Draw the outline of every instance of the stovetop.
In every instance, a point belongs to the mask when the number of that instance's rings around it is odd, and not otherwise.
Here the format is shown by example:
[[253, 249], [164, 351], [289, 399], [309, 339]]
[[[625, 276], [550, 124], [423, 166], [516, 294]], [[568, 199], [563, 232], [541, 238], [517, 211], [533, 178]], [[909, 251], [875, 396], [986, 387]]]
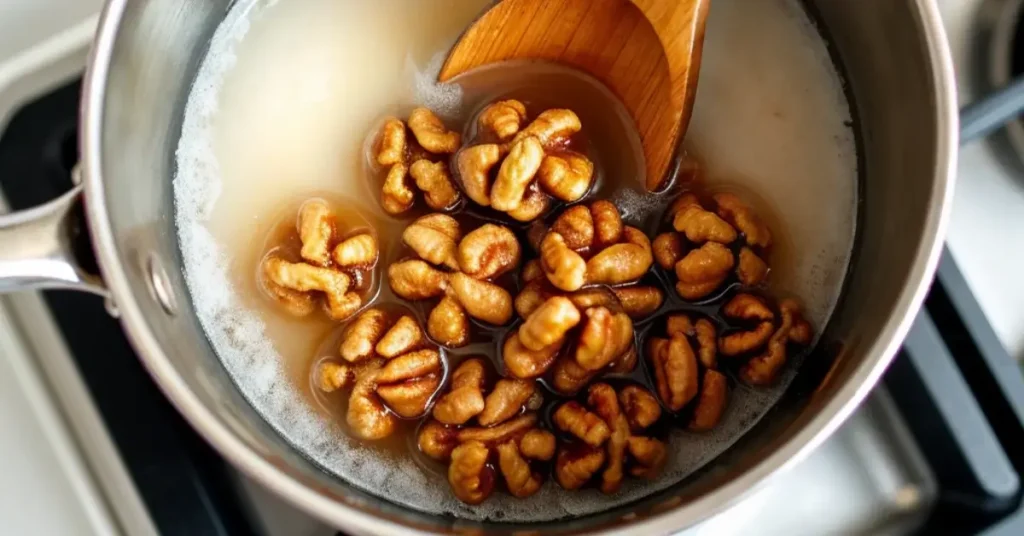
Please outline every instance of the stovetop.
[[[687, 534], [781, 533], [796, 534], [917, 532], [1024, 534], [1024, 512], [1021, 508], [1024, 454], [1024, 379], [975, 299], [978, 277], [968, 285], [956, 262], [978, 270], [977, 260], [964, 237], [976, 234], [979, 222], [965, 232], [963, 220], [975, 211], [958, 197], [950, 250], [944, 253], [936, 282], [901, 351], [880, 385], [853, 418], [806, 460], [752, 494], [748, 499]], [[210, 534], [332, 534], [337, 532], [301, 514], [235, 472], [184, 422], [146, 374], [115, 320], [109, 318], [99, 298], [64, 292], [4, 299], [13, 322], [27, 338], [84, 451], [109, 509], [115, 510], [115, 533]], [[26, 208], [54, 198], [71, 186], [71, 168], [77, 159], [75, 134], [79, 83], [73, 76], [19, 107], [6, 126], [0, 109], [0, 190], [12, 209]], [[961, 185], [980, 169], [983, 190], [1014, 180], [984, 158], [993, 149], [986, 142], [965, 149], [961, 167]], [[968, 1], [939, 0], [944, 10], [960, 12]], [[81, 398], [72, 399], [67, 375], [83, 385]], [[92, 436], [109, 435], [109, 456], [95, 456], [103, 442]], [[86, 427], [83, 407], [95, 407], [96, 424]], [[979, 184], [968, 184], [966, 193], [976, 196]], [[0, 82], [0, 108], [6, 98]]]

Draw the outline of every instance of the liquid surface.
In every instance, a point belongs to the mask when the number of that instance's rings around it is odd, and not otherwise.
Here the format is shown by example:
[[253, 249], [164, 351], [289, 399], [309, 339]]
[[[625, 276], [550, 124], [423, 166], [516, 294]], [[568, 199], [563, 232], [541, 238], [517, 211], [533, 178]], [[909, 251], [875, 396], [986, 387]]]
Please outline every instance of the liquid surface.
[[[217, 352], [247, 398], [293, 444], [330, 471], [360, 487], [416, 509], [475, 519], [546, 520], [603, 510], [670, 485], [716, 456], [758, 420], [782, 392], [797, 367], [789, 365], [775, 390], [734, 388], [719, 428], [702, 436], [675, 430], [670, 441], [674, 457], [659, 481], [628, 483], [619, 494], [607, 498], [595, 490], [567, 493], [549, 481], [539, 493], [524, 501], [497, 493], [482, 506], [467, 507], [448, 494], [443, 475], [394, 449], [391, 454], [348, 438], [331, 418], [332, 408], [311, 396], [307, 373], [332, 338], [332, 324], [289, 318], [260, 297], [254, 275], [266, 238], [307, 197], [320, 196], [351, 208], [380, 232], [382, 253], [396, 249], [389, 241], [406, 224], [380, 214], [364, 156], [368, 135], [385, 114], [402, 115], [415, 104], [427, 105], [450, 120], [462, 119], [499, 92], [531, 91], [548, 76], [558, 81], [552, 104], [572, 107], [580, 113], [585, 131], [612, 133], [593, 142], [595, 153], [609, 158], [598, 165], [607, 176], [637, 177], [637, 183], [604, 181], [598, 186], [623, 208], [627, 219], [642, 219], [661, 205], [638, 190], [640, 165], [625, 148], [637, 140], [616, 125], [619, 114], [587, 114], [588, 102], [600, 102], [600, 89], [537, 68], [522, 77], [499, 71], [464, 81], [465, 89], [431, 84], [442, 53], [488, 4], [487, 0], [341, 2], [286, 0], [277, 2], [238, 2], [217, 32], [190, 97], [177, 157], [179, 172], [175, 180], [177, 219], [187, 277], [199, 317]], [[852, 246], [856, 211], [856, 161], [848, 107], [824, 45], [795, 0], [717, 0], [710, 15], [697, 100], [686, 143], [704, 160], [712, 187], [738, 190], [766, 216], [779, 238], [772, 254], [773, 286], [803, 298], [809, 319], [820, 329], [825, 324], [839, 294]], [[383, 284], [380, 298], [387, 300], [390, 290]]]

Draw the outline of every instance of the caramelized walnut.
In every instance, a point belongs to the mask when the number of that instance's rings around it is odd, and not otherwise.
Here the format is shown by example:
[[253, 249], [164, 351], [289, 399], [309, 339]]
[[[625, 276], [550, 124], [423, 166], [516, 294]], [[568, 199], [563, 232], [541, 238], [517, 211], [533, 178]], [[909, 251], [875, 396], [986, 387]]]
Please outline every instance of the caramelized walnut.
[[684, 250], [682, 242], [678, 234], [670, 232], [660, 234], [656, 237], [652, 245], [653, 254], [655, 259], [659, 266], [666, 270], [673, 270], [676, 264], [684, 256]]
[[335, 320], [345, 320], [363, 306], [362, 296], [355, 288], [366, 278], [366, 274], [375, 267], [378, 255], [377, 239], [367, 231], [359, 232], [345, 240], [341, 241], [335, 216], [326, 202], [319, 199], [311, 199], [300, 206], [296, 228], [301, 247], [299, 251], [300, 262], [288, 262], [278, 250], [273, 251], [264, 259], [260, 268], [260, 283], [290, 315], [305, 316], [313, 313], [317, 296], [324, 296], [328, 316]]
[[[463, 148], [456, 158], [456, 165], [467, 196], [479, 205], [492, 207], [519, 221], [533, 221], [549, 209], [552, 197], [569, 202], [578, 200], [589, 190], [593, 180], [593, 164], [583, 155], [567, 151], [564, 145], [568, 138], [581, 128], [579, 118], [570, 110], [548, 110], [542, 113], [530, 124], [522, 129], [526, 108], [520, 101], [506, 100], [493, 103], [484, 109], [478, 120], [485, 138], [489, 135], [505, 143], [501, 145], [486, 143]], [[497, 164], [498, 170], [492, 184], [491, 179], [492, 171]]]
[[494, 134], [501, 141], [505, 141], [519, 132], [526, 117], [527, 111], [525, 105], [518, 101], [509, 99], [495, 102], [487, 106], [481, 113], [478, 120], [481, 129], [487, 130]]
[[512, 376], [520, 378], [535, 378], [544, 374], [554, 363], [562, 344], [562, 340], [539, 350], [530, 350], [522, 344], [518, 332], [514, 332], [507, 337], [502, 347], [502, 355], [504, 364], [507, 370]]
[[740, 251], [738, 258], [738, 262], [736, 271], [739, 281], [745, 285], [750, 286], [755, 286], [761, 284], [767, 277], [769, 270], [767, 263], [758, 256], [753, 250], [745, 246]]
[[356, 374], [356, 380], [349, 399], [346, 421], [350, 429], [357, 437], [368, 440], [376, 440], [391, 436], [397, 424], [397, 419], [384, 405], [375, 391], [376, 385], [376, 377], [382, 366], [383, 360], [379, 359], [374, 359], [361, 365], [360, 369]]
[[538, 351], [564, 340], [566, 333], [580, 322], [581, 317], [579, 311], [572, 301], [565, 297], [555, 296], [544, 302], [531, 313], [518, 331], [519, 339], [523, 346], [529, 350]]
[[488, 464], [489, 450], [484, 444], [476, 441], [469, 441], [458, 446], [451, 452], [451, 461], [448, 472], [448, 479], [453, 492], [459, 500], [472, 505], [479, 504], [488, 498], [492, 493], [496, 478], [494, 468]]
[[629, 287], [613, 288], [612, 290], [618, 299], [626, 313], [633, 319], [640, 319], [648, 317], [657, 311], [661, 306], [664, 300], [664, 295], [660, 288], [653, 286], [627, 286]]
[[666, 333], [667, 337], [684, 336], [696, 339], [699, 359], [702, 365], [707, 368], [717, 368], [717, 345], [716, 328], [707, 318], [701, 318], [694, 322], [685, 314], [672, 314], [666, 320]]
[[779, 307], [781, 322], [779, 327], [771, 337], [764, 352], [753, 358], [740, 369], [740, 377], [750, 385], [769, 385], [774, 382], [787, 359], [787, 347], [789, 343], [802, 345], [809, 344], [811, 340], [811, 327], [802, 316], [799, 305], [793, 300], [787, 299], [780, 302]]
[[318, 367], [317, 374], [317, 384], [321, 391], [326, 393], [330, 393], [345, 387], [355, 380], [355, 375], [352, 369], [346, 366], [331, 362], [324, 362]]
[[415, 182], [416, 187], [423, 193], [427, 206], [434, 210], [448, 210], [455, 206], [461, 198], [461, 194], [455, 188], [447, 164], [440, 162], [431, 162], [427, 160], [418, 160], [411, 165], [409, 172]]
[[485, 380], [485, 366], [482, 360], [477, 358], [472, 358], [465, 361], [453, 372], [450, 391], [441, 397], [433, 407], [433, 417], [443, 424], [460, 425], [465, 423], [482, 412], [486, 406], [483, 391]]
[[511, 379], [501, 379], [495, 385], [491, 393], [486, 397], [484, 410], [477, 417], [478, 423], [482, 426], [491, 426], [505, 421], [520, 413], [530, 400], [536, 393], [536, 388], [533, 380]]
[[569, 208], [555, 220], [540, 246], [541, 266], [549, 281], [559, 289], [570, 291], [576, 290], [587, 284], [600, 284], [617, 285], [635, 282], [647, 272], [654, 261], [651, 243], [643, 232], [635, 228], [623, 225], [618, 209], [608, 201], [596, 201], [587, 207], [579, 206]]
[[675, 265], [675, 274], [679, 281], [676, 285], [677, 291], [682, 298], [691, 300], [706, 297], [720, 287], [734, 267], [734, 258], [732, 252], [727, 248], [716, 242], [708, 242], [699, 248], [691, 251]]
[[424, 414], [431, 398], [440, 385], [442, 367], [440, 354], [434, 349], [424, 349], [403, 354], [388, 361], [378, 374], [376, 392], [392, 411], [404, 418], [414, 418]]
[[[512, 297], [506, 290], [490, 280], [517, 267], [520, 255], [519, 245], [511, 231], [504, 227], [487, 223], [462, 237], [458, 222], [448, 215], [430, 214], [416, 220], [403, 231], [403, 241], [421, 258], [396, 263], [389, 268], [389, 281], [394, 292], [401, 297], [410, 300], [421, 300], [443, 296], [439, 303], [431, 310], [428, 320], [428, 332], [434, 340], [448, 347], [458, 347], [469, 343], [469, 324], [467, 316], [495, 325], [506, 324], [512, 317]], [[440, 266], [453, 271], [441, 271]]]
[[600, 474], [600, 489], [605, 493], [615, 493], [621, 486], [628, 464], [632, 465], [629, 472], [635, 476], [652, 477], [663, 467], [666, 454], [664, 444], [657, 440], [640, 435], [659, 418], [660, 411], [654, 398], [639, 386], [628, 386], [618, 393], [608, 384], [598, 383], [591, 386], [588, 392], [587, 405], [592, 411], [575, 402], [566, 402], [556, 410], [553, 419], [558, 428], [580, 439], [560, 448], [555, 465], [556, 480], [566, 489], [577, 489], [591, 480], [604, 467]]
[[458, 148], [461, 141], [460, 135], [456, 132], [447, 130], [444, 124], [433, 112], [426, 108], [418, 107], [411, 112], [408, 119], [408, 125], [420, 146], [433, 154], [453, 154]]
[[697, 360], [690, 345], [685, 336], [675, 335], [671, 339], [651, 338], [648, 355], [654, 370], [657, 389], [663, 403], [672, 411], [679, 411], [696, 396], [698, 389], [698, 375]]
[[701, 390], [691, 419], [688, 426], [689, 431], [701, 432], [710, 430], [717, 425], [725, 408], [727, 392], [727, 382], [724, 375], [714, 369], [706, 369], [701, 384]]
[[674, 206], [673, 226], [675, 230], [682, 234], [691, 242], [699, 244], [710, 241], [728, 245], [737, 239], [736, 230], [728, 223], [714, 213], [704, 209], [692, 195], [683, 195]]
[[721, 337], [718, 343], [719, 352], [726, 356], [735, 356], [754, 351], [764, 346], [771, 337], [774, 331], [773, 321], [775, 316], [762, 299], [749, 294], [742, 293], [735, 296], [722, 307], [722, 315], [728, 319], [756, 322], [753, 328], [737, 330]]
[[624, 313], [613, 313], [605, 307], [589, 307], [585, 312], [586, 319], [580, 332], [575, 352], [575, 361], [587, 370], [596, 371], [605, 367], [625, 352], [633, 342], [633, 326], [629, 316]]
[[350, 362], [355, 362], [363, 360], [372, 356], [377, 343], [383, 336], [388, 327], [387, 315], [378, 309], [369, 309], [358, 316], [355, 321], [350, 324], [343, 337], [340, 349], [341, 357]]
[[730, 193], [722, 193], [714, 196], [714, 200], [717, 205], [717, 212], [723, 219], [731, 224], [743, 234], [748, 245], [764, 248], [771, 246], [771, 232], [752, 209], [735, 195]]
[[514, 440], [498, 445], [498, 463], [510, 494], [518, 498], [525, 498], [537, 492], [543, 481], [543, 476], [539, 473], [532, 471], [528, 461], [521, 455], [519, 447]]

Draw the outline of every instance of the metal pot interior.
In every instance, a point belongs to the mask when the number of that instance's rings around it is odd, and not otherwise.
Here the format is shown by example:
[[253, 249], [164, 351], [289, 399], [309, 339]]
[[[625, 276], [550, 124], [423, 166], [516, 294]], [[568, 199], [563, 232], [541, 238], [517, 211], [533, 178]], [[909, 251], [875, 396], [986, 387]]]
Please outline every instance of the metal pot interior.
[[[720, 457], [675, 486], [636, 503], [601, 514], [528, 528], [556, 532], [591, 531], [600, 528], [670, 532], [692, 524], [734, 501], [769, 474], [807, 451], [838, 425], [873, 385], [905, 332], [933, 270], [950, 192], [948, 177], [955, 148], [950, 74], [935, 8], [928, 0], [842, 2], [837, 0], [817, 0], [806, 3], [832, 47], [835, 62], [845, 77], [859, 139], [860, 198], [857, 246], [845, 284], [846, 291], [818, 345], [780, 401], [769, 414]], [[293, 448], [246, 401], [218, 359], [199, 324], [182, 270], [173, 210], [174, 155], [188, 91], [213, 32], [231, 4], [230, 0], [133, 2], [114, 0], [107, 7], [90, 70], [83, 112], [83, 142], [89, 216], [104, 275], [121, 310], [127, 331], [163, 390], [199, 431], [231, 461], [265, 484], [320, 517], [353, 532], [387, 532], [404, 528], [426, 531], [450, 531], [480, 527], [449, 517], [429, 516], [380, 500], [330, 475]], [[525, 527], [488, 524], [486, 529], [512, 531]]]

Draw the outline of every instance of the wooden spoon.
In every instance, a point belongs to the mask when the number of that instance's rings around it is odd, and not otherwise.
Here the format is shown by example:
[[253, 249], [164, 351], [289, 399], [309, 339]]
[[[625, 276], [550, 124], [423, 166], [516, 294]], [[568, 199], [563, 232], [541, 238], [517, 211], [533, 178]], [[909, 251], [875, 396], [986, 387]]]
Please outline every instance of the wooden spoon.
[[440, 72], [439, 80], [443, 82], [472, 69], [495, 62], [516, 59], [548, 60], [577, 68], [601, 80], [620, 98], [633, 117], [642, 142], [646, 165], [646, 188], [652, 191], [661, 187], [687, 128], [696, 91], [706, 19], [710, 0], [502, 0], [475, 22], [454, 46]]

